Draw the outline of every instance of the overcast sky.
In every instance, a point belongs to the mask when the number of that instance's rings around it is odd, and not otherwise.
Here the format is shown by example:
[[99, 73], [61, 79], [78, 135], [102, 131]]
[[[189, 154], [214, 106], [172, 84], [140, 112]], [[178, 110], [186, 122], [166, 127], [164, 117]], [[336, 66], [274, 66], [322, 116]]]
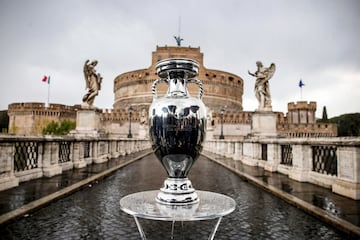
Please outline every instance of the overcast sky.
[[173, 37], [179, 33], [179, 16], [181, 20], [180, 34], [184, 39], [182, 46], [199, 47], [204, 54], [204, 64], [207, 68], [227, 71], [238, 75], [244, 79], [243, 108], [247, 111], [254, 111], [257, 107], [257, 101], [253, 93], [255, 79], [247, 74], [248, 69], [253, 73], [256, 69], [255, 61], [261, 60], [266, 67], [275, 62], [277, 69], [270, 82], [273, 110], [286, 112], [288, 102], [301, 100], [300, 89], [298, 83], [301, 78], [305, 84], [302, 90], [302, 101], [317, 101], [317, 116], [321, 117], [323, 105], [327, 107], [327, 112], [329, 117], [352, 112], [360, 112], [359, 94], [360, 88], [360, 0], [309, 0], [303, 1], [259, 0], [251, 1], [229, 0], [214, 1], [204, 0], [163, 1], [159, 0], [114, 0], [94, 1], [70, 0], [66, 1], [40, 0], [23, 1], [17, 0], [0, 0], [0, 71], [1, 75], [0, 98], [0, 109], [7, 109], [8, 104], [15, 102], [47, 102], [48, 86], [41, 81], [44, 75], [51, 75], [50, 94], [50, 102], [70, 105], [79, 104], [86, 91], [82, 68], [86, 59], [95, 59], [99, 61], [97, 70], [104, 77], [101, 91], [94, 104], [100, 108], [111, 108], [114, 101], [113, 86], [114, 78], [121, 73], [149, 67], [151, 63], [151, 52], [156, 50], [156, 46], [177, 45]]

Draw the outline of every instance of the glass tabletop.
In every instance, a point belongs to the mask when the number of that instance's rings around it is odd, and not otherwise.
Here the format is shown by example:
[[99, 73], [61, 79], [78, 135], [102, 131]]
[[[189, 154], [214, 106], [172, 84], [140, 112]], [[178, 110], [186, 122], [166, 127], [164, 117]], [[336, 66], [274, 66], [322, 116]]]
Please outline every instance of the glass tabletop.
[[155, 199], [159, 191], [159, 190], [140, 192], [128, 195], [124, 197], [120, 200], [120, 206], [123, 211], [135, 217], [157, 220], [170, 221], [185, 221], [206, 220], [220, 218], [234, 211], [236, 204], [234, 200], [230, 197], [217, 193], [205, 191], [196, 191], [200, 200], [198, 203], [187, 205], [169, 205], [158, 203]]

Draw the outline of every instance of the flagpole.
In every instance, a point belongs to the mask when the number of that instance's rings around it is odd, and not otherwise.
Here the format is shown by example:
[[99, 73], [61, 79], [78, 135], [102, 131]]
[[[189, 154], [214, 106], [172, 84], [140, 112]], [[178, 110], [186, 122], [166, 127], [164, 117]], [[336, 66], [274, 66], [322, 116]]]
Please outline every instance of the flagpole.
[[48, 76], [48, 90], [47, 103], [47, 107], [49, 107], [50, 101], [50, 76]]
[[302, 82], [302, 80], [301, 78], [298, 85], [300, 88], [300, 101], [302, 101], [302, 87], [306, 85]]

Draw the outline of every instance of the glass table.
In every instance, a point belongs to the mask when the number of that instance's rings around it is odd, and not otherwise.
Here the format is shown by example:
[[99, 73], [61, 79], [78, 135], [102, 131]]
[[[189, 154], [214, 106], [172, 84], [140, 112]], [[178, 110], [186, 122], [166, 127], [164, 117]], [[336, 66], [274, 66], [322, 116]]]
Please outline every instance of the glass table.
[[198, 203], [187, 205], [168, 205], [159, 203], [155, 200], [159, 190], [155, 190], [151, 191], [147, 191], [131, 194], [124, 197], [120, 200], [120, 206], [123, 211], [133, 216], [142, 239], [147, 239], [138, 218], [150, 219], [151, 220], [172, 221], [171, 239], [173, 238], [174, 224], [177, 221], [193, 221], [217, 219], [216, 223], [210, 234], [208, 239], [214, 239], [215, 234], [219, 226], [223, 216], [227, 215], [234, 211], [236, 204], [234, 200], [230, 197], [217, 193], [205, 191], [196, 191], [200, 200]]

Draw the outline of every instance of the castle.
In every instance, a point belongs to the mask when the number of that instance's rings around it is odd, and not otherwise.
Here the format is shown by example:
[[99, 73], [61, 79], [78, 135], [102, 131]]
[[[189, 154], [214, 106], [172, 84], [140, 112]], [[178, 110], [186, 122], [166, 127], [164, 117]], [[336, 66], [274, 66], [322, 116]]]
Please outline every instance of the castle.
[[[156, 63], [161, 60], [168, 58], [187, 58], [196, 60], [200, 65], [198, 78], [203, 82], [205, 94], [203, 98], [204, 104], [215, 111], [226, 105], [228, 109], [242, 111], [243, 79], [234, 74], [218, 70], [208, 69], [203, 66], [203, 53], [200, 52], [200, 48], [184, 47], [166, 47], [157, 47], [156, 51], [152, 53], [152, 62], [150, 68], [137, 70], [121, 74], [114, 79], [114, 87], [115, 101], [113, 107], [115, 109], [122, 109], [131, 104], [135, 108], [143, 107], [147, 110], [152, 102], [151, 87], [154, 80], [158, 78], [155, 69]], [[198, 91], [198, 86], [189, 84], [189, 90], [191, 95], [196, 96]], [[158, 90], [158, 95], [165, 95], [166, 85], [159, 85]]]
[[[199, 74], [197, 78], [203, 82], [204, 90], [203, 100], [208, 109], [208, 138], [219, 138], [221, 118], [224, 124], [224, 135], [229, 139], [243, 137], [251, 133], [251, 124], [253, 112], [243, 110], [242, 102], [244, 83], [242, 78], [234, 74], [220, 70], [208, 69], [203, 65], [203, 53], [200, 52], [200, 48], [167, 46], [161, 47], [157, 46], [156, 51], [152, 52], [152, 61], [150, 67], [120, 74], [114, 80], [114, 100], [113, 109], [104, 109], [100, 115], [100, 124], [103, 132], [110, 134], [126, 137], [129, 127], [129, 110], [131, 106], [132, 112], [131, 118], [134, 137], [146, 138], [147, 118], [147, 112], [152, 100], [151, 86], [154, 80], [158, 78], [154, 67], [158, 61], [168, 58], [188, 58], [196, 60], [199, 64]], [[47, 108], [44, 103], [11, 103], [8, 108], [9, 120], [9, 133], [32, 135], [41, 134], [43, 128], [51, 121], [60, 121], [64, 119], [76, 121], [76, 112], [80, 107], [79, 105], [69, 106], [58, 104], [52, 104]], [[306, 102], [288, 103], [288, 113], [276, 112], [276, 128], [278, 135], [294, 137], [312, 137], [337, 136], [337, 129], [334, 124], [326, 123], [316, 123], [315, 115], [316, 109], [316, 102]], [[198, 87], [194, 84], [189, 84], [189, 93], [194, 96], [198, 95]], [[165, 94], [166, 84], [160, 84], [158, 88], [158, 96]], [[225, 111], [222, 115], [219, 110], [225, 107]]]

